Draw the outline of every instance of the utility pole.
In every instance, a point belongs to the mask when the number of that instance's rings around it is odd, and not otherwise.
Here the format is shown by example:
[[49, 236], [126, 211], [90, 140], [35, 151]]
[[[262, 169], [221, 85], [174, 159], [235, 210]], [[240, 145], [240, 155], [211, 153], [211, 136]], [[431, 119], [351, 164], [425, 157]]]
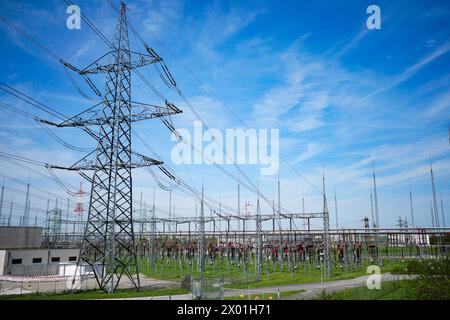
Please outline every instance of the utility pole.
[[172, 216], [172, 191], [170, 188], [169, 193], [169, 220], [168, 229], [170, 233], [172, 227], [171, 224], [170, 220]]
[[280, 184], [279, 175], [278, 178], [277, 186], [278, 196], [278, 221], [279, 235], [279, 239], [280, 249], [281, 251], [282, 236], [281, 218], [281, 197]]
[[156, 263], [156, 212], [156, 208], [155, 204], [156, 200], [155, 193], [155, 188], [153, 191], [152, 217], [151, 222], [149, 242], [150, 242], [150, 264], [151, 268], [154, 268]]
[[50, 228], [50, 200], [49, 196], [47, 200], [46, 215], [46, 224], [45, 231], [47, 239], [48, 240], [49, 240]]
[[[205, 254], [206, 250], [205, 235], [205, 225], [204, 204], [204, 190], [202, 185], [202, 192], [200, 210], [200, 214], [198, 236], [198, 270], [201, 274], [202, 277], [204, 273], [206, 268], [206, 259]], [[201, 285], [202, 285], [203, 288], [203, 282]]]
[[263, 266], [262, 245], [262, 232], [261, 213], [260, 209], [259, 192], [259, 186], [257, 191], [258, 193], [257, 203], [256, 214], [256, 239], [255, 248], [256, 252], [255, 257], [256, 258], [255, 269], [257, 276], [257, 280], [260, 281], [262, 277]]
[[373, 200], [372, 192], [370, 195], [371, 212], [371, 216], [373, 229], [374, 228], [376, 228], [376, 223], [374, 215], [374, 211]]
[[12, 215], [13, 207], [13, 201], [11, 201], [9, 214], [8, 219], [8, 227], [11, 226]]
[[374, 168], [374, 162], [372, 162], [373, 170], [373, 179], [374, 197], [374, 204], [375, 214], [376, 224], [376, 228], [380, 228], [379, 219], [378, 201], [376, 184], [376, 180]]
[[142, 240], [143, 237], [143, 229], [144, 225], [143, 208], [143, 194], [142, 189], [141, 187], [140, 198], [140, 235], [139, 235]]
[[68, 232], [69, 220], [69, 216], [70, 200], [68, 196], [67, 200], [67, 204], [66, 219], [65, 233], [67, 236]]
[[324, 256], [325, 276], [331, 277], [332, 272], [331, 247], [330, 229], [329, 220], [329, 215], [327, 203], [325, 184], [325, 176], [323, 171], [323, 226], [324, 230], [323, 234], [324, 248]]
[[[45, 120], [46, 124], [62, 127], [80, 127], [97, 141], [97, 148], [71, 167], [50, 166], [49, 169], [62, 169], [76, 171], [91, 182], [88, 217], [84, 234], [77, 269], [82, 261], [91, 266], [100, 289], [112, 293], [118, 288], [122, 276], [126, 276], [134, 288], [140, 288], [138, 263], [135, 245], [135, 234], [133, 226], [133, 216], [132, 169], [154, 165], [162, 165], [161, 161], [155, 160], [132, 151], [131, 136], [133, 122], [173, 115], [183, 112], [166, 100], [164, 106], [158, 106], [132, 101], [132, 81], [131, 72], [135, 69], [163, 61], [151, 48], [145, 46], [148, 54], [138, 53], [130, 49], [126, 11], [126, 6], [122, 2], [114, 40], [110, 42], [105, 40], [110, 48], [108, 52], [81, 71], [70, 64], [70, 69], [82, 76], [97, 95], [102, 97], [101, 102], [96, 105], [61, 123], [56, 123]], [[106, 74], [105, 87], [103, 94], [96, 88], [89, 75]], [[90, 125], [99, 127], [98, 134], [91, 130]], [[92, 176], [87, 176], [86, 171], [93, 172]]]
[[238, 230], [242, 230], [241, 229], [240, 223], [241, 225], [240, 216], [240, 188], [239, 177], [238, 180], [238, 184], [237, 188], [238, 198], [238, 202], [237, 206], [238, 210]]
[[431, 161], [431, 157], [430, 159], [430, 170], [432, 189], [433, 203], [433, 207], [434, 217], [435, 227], [440, 227], [439, 216], [437, 201], [435, 185], [433, 170]]
[[0, 225], [3, 225], [3, 202], [4, 196], [5, 180], [5, 176], [3, 176], [3, 181], [1, 193], [0, 200]]
[[272, 211], [273, 216], [272, 221], [272, 241], [276, 240], [275, 239], [275, 223], [276, 215], [275, 204], [275, 200], [273, 200], [272, 203], [272, 209], [273, 213]]
[[338, 218], [338, 212], [337, 201], [336, 190], [335, 192], [335, 208], [336, 224], [336, 229], [340, 228], [339, 227]]
[[22, 222], [22, 226], [24, 227], [28, 227], [29, 221], [29, 190], [30, 186], [29, 181], [27, 184], [27, 188], [25, 202], [25, 207], [24, 214]]
[[435, 218], [433, 208], [433, 204], [431, 199], [430, 201], [431, 213], [432, 223], [432, 227], [435, 228], [436, 226], [435, 222]]
[[442, 192], [440, 195], [441, 210], [442, 218], [442, 223], [443, 223], [442, 227], [444, 228], [446, 227], [445, 216], [443, 204], [442, 197]]
[[373, 178], [374, 198], [375, 219], [376, 223], [375, 230], [375, 235], [377, 246], [377, 257], [379, 260], [382, 265], [382, 261], [380, 252], [381, 248], [381, 244], [380, 237], [378, 232], [380, 227], [379, 218], [378, 201], [376, 183], [376, 179], [374, 167], [374, 163], [372, 160]]
[[410, 205], [411, 221], [411, 227], [415, 228], [414, 215], [413, 206], [412, 195], [411, 188], [409, 193], [410, 199]]
[[[303, 219], [303, 226], [304, 230], [307, 230], [308, 228], [308, 223], [309, 219]], [[302, 206], [303, 214], [305, 214], [305, 204], [304, 193], [302, 196]]]

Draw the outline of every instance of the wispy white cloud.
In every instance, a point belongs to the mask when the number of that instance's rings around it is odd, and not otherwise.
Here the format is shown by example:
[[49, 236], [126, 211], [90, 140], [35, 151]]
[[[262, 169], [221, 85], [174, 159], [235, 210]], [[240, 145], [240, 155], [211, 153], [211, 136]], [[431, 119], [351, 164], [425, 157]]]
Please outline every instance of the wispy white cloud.
[[425, 114], [430, 117], [435, 115], [443, 111], [447, 111], [450, 107], [450, 92], [444, 92], [444, 93], [437, 96], [434, 101], [431, 102], [429, 107], [426, 109]]
[[326, 149], [326, 146], [317, 144], [318, 143], [308, 143], [305, 150], [297, 157], [295, 157], [292, 161], [293, 164], [297, 164], [303, 162], [303, 161], [311, 158], [318, 154], [319, 154]]
[[441, 56], [445, 54], [450, 51], [450, 42], [448, 42], [439, 47], [431, 53], [420, 60], [416, 63], [410, 66], [404, 71], [400, 74], [395, 76], [390, 82], [389, 85], [380, 88], [364, 96], [361, 100], [364, 100], [370, 97], [397, 86], [413, 77], [418, 71]]

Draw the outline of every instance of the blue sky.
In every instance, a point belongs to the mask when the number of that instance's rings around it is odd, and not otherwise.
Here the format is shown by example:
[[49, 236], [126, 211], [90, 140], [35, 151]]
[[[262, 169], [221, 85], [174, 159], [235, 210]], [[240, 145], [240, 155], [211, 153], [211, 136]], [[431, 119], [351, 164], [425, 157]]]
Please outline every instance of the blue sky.
[[[239, 1], [141, 1], [129, 0], [128, 20], [166, 62], [180, 87], [209, 127], [221, 129], [244, 127], [230, 110], [252, 128], [280, 128], [280, 154], [316, 187], [321, 188], [322, 167], [325, 171], [332, 222], [334, 226], [334, 193], [337, 193], [340, 225], [359, 228], [365, 215], [370, 216], [371, 168], [374, 160], [377, 178], [381, 226], [394, 226], [399, 216], [409, 218], [409, 188], [413, 193], [416, 225], [427, 226], [431, 224], [430, 211], [431, 189], [428, 160], [432, 158], [438, 194], [442, 196], [445, 212], [450, 211], [450, 148], [447, 129], [450, 101], [450, 27], [450, 4], [444, 1]], [[0, 28], [0, 58], [3, 63], [0, 72], [1, 80], [70, 115], [93, 105], [77, 93], [59, 64], [2, 24]], [[76, 66], [85, 66], [105, 52], [106, 47], [83, 21], [80, 30], [68, 30], [65, 25], [67, 4], [63, 1], [1, 1], [0, 14], [19, 25], [39, 41]], [[84, 154], [66, 149], [30, 120], [1, 109], [0, 150], [9, 153], [13, 150], [25, 156], [54, 164], [72, 164]], [[198, 188], [204, 183], [207, 194], [237, 208], [236, 183], [211, 165], [175, 166], [170, 159], [170, 133], [158, 120], [136, 123], [135, 129], [174, 171]], [[280, 162], [282, 206], [292, 211], [301, 211], [301, 200], [304, 196], [307, 211], [320, 211], [322, 204], [320, 194], [284, 163]], [[108, 38], [112, 37], [117, 18], [107, 1], [76, 1], [82, 10]], [[194, 116], [180, 98], [165, 89], [153, 67], [141, 71], [172, 101], [185, 111], [173, 118], [176, 127], [191, 129]], [[32, 185], [67, 197], [54, 183], [2, 160], [0, 172], [26, 181], [29, 175]], [[256, 182], [258, 178], [262, 192], [271, 199], [276, 192], [276, 176], [258, 177], [259, 166], [244, 165], [243, 170]], [[135, 195], [142, 190], [149, 204], [154, 184], [149, 173], [137, 170], [134, 179]], [[133, 78], [133, 100], [159, 104], [158, 99], [144, 84]], [[93, 141], [71, 129], [59, 129], [56, 134], [78, 146], [95, 147]], [[382, 21], [381, 30], [368, 30], [366, 8], [371, 4], [380, 5]], [[176, 215], [193, 215], [194, 201], [175, 192]], [[167, 211], [169, 193], [157, 190], [157, 206]], [[2, 93], [0, 100], [30, 111], [29, 107]], [[60, 176], [69, 184], [78, 186], [80, 177], [61, 172]], [[245, 200], [256, 203], [256, 195], [242, 188], [241, 209]], [[144, 51], [139, 41], [131, 35], [131, 45], [135, 51]], [[135, 138], [134, 150], [149, 153]], [[229, 165], [225, 168], [238, 175], [234, 167]], [[268, 205], [263, 205], [263, 212], [272, 212]], [[77, 82], [89, 92], [80, 78]], [[36, 200], [36, 206], [44, 206]]]

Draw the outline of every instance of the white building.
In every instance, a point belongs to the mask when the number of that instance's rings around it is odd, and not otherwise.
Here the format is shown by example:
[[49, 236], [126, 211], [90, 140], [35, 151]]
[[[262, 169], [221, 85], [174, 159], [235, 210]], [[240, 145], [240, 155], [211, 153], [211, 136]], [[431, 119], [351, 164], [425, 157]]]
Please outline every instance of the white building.
[[68, 275], [73, 274], [78, 262], [79, 253], [79, 249], [58, 249], [42, 248], [42, 228], [28, 227], [0, 227], [0, 276], [36, 276], [59, 275]]
[[0, 249], [0, 275], [23, 276], [35, 276], [58, 275], [69, 275], [70, 271], [76, 267], [78, 261], [79, 249]]

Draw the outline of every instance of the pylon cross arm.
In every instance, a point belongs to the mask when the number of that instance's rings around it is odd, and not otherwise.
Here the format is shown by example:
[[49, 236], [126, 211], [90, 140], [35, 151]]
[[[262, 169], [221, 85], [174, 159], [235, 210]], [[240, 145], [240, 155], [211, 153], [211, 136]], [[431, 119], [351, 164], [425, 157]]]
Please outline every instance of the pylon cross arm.
[[[95, 74], [111, 72], [119, 72], [123, 70], [128, 70], [135, 69], [141, 67], [159, 62], [159, 60], [152, 56], [146, 54], [134, 52], [123, 48], [122, 49], [115, 51], [111, 51], [107, 53], [98, 59], [82, 70], [78, 72], [81, 75]], [[110, 59], [114, 60], [117, 53], [117, 51], [125, 58], [120, 59], [119, 63], [115, 62], [113, 63], [105, 63]]]
[[49, 168], [54, 169], [59, 169], [72, 171], [89, 170], [96, 170], [112, 168], [114, 167], [120, 169], [131, 169], [150, 166], [153, 165], [161, 165], [164, 163], [162, 161], [150, 158], [134, 152], [131, 152], [132, 158], [134, 158], [131, 162], [125, 161], [118, 161], [110, 165], [106, 164], [99, 164], [96, 158], [96, 149], [82, 159], [76, 163], [69, 167], [49, 165]]
[[[137, 102], [130, 102], [131, 109], [131, 113], [119, 115], [111, 115], [105, 116], [103, 112], [105, 106], [110, 106], [115, 102], [113, 101], [106, 100], [60, 123], [53, 122], [48, 120], [41, 119], [39, 121], [45, 124], [62, 128], [63, 127], [80, 127], [96, 125], [101, 125], [106, 123], [110, 123], [114, 120], [120, 122], [133, 122], [174, 115], [182, 112], [182, 110], [178, 108], [173, 104], [166, 101], [165, 106], [153, 105]], [[125, 104], [129, 102], [118, 100], [119, 103]]]

